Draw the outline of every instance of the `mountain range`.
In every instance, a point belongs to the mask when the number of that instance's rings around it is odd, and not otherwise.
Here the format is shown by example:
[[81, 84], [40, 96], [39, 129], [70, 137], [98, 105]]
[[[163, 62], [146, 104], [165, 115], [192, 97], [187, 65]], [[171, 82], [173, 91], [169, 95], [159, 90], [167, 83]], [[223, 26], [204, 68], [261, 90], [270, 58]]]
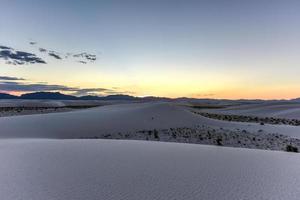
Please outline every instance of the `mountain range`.
[[180, 98], [154, 97], [156, 96], [137, 97], [128, 95], [119, 94], [104, 96], [95, 96], [91, 95], [81, 96], [80, 97], [71, 95], [63, 94], [59, 92], [34, 92], [32, 93], [28, 93], [18, 96], [5, 93], [0, 93], [0, 99], [25, 99], [32, 100], [36, 99], [36, 100], [40, 99], [47, 100], [121, 100], [134, 101], [132, 100], [155, 101], [159, 100], [162, 101], [173, 101], [175, 100], [179, 102], [185, 102], [187, 101], [197, 103], [204, 103], [209, 104], [213, 103], [216, 104], [221, 102], [222, 104], [231, 103], [256, 103], [260, 102], [261, 103], [266, 101], [270, 102], [271, 101], [275, 103], [288, 101], [292, 103], [296, 103], [300, 102], [300, 98], [293, 99], [289, 100], [276, 100], [244, 99], [235, 100], [221, 99], [202, 99], [182, 97]]
[[152, 97], [144, 97], [144, 98], [127, 95], [120, 94], [104, 96], [94, 96], [90, 95], [77, 97], [77, 96], [63, 94], [59, 92], [35, 92], [31, 93], [28, 93], [18, 96], [5, 93], [0, 93], [0, 99], [40, 99], [59, 100], [142, 100], [140, 99], [149, 100], [159, 100], [157, 99], [172, 100], [168, 98]]

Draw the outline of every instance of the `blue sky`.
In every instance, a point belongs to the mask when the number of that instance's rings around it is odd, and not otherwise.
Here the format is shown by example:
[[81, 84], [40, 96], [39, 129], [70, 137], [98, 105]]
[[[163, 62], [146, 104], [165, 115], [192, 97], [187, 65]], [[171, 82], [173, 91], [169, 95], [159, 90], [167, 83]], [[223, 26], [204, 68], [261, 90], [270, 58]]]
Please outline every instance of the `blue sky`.
[[[128, 0], [118, 1], [74, 1], [2, 0], [1, 4], [0, 21], [0, 45], [8, 46], [18, 50], [34, 53], [47, 61], [47, 65], [35, 64], [16, 66], [1, 62], [0, 75], [19, 77], [27, 79], [26, 84], [40, 82], [62, 85], [70, 87], [91, 88], [105, 88], [109, 89], [118, 88], [115, 92], [125, 92], [139, 96], [152, 95], [176, 97], [180, 96], [222, 98], [291, 98], [300, 96], [300, 81], [297, 75], [300, 71], [299, 63], [300, 45], [300, 2], [291, 0], [285, 1], [266, 0], [258, 1], [190, 1], [162, 1], [155, 0], [151, 1], [132, 1]], [[60, 61], [47, 58], [37, 50], [41, 47], [65, 54], [69, 52], [76, 53], [86, 52], [97, 55], [97, 61], [83, 65], [77, 62], [66, 60]], [[38, 42], [34, 45], [29, 45], [30, 41]]]

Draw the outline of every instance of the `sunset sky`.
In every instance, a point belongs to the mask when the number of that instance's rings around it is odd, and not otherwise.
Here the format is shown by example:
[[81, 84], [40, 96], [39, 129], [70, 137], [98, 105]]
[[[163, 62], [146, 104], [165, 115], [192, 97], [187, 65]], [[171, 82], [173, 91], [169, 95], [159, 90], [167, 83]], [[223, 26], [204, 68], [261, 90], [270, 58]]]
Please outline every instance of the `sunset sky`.
[[[200, 98], [224, 98], [233, 99], [244, 98], [279, 99], [300, 97], [300, 1], [286, 0], [235, 0], [202, 0], [118, 0], [92, 0], [86, 1], [80, 0], [1, 0], [0, 25], [0, 79], [0, 92], [17, 94], [35, 91], [60, 91], [64, 93], [79, 95], [94, 94], [100, 95], [119, 94], [127, 94], [137, 96], [193, 97]], [[26, 59], [17, 51], [35, 54], [35, 58]], [[95, 60], [89, 58], [95, 56]]]

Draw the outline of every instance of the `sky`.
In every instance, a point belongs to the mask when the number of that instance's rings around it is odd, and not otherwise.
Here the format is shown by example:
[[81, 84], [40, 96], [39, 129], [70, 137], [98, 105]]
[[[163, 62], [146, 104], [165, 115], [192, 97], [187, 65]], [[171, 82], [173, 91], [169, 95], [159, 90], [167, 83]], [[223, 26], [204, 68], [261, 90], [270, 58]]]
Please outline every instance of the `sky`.
[[286, 0], [226, 0], [197, 0], [91, 0], [87, 1], [71, 0], [2, 0], [0, 10], [0, 92], [15, 94], [37, 91], [58, 91], [69, 94], [79, 95], [96, 95], [127, 94], [137, 96], [191, 97], [198, 98], [255, 99], [287, 99], [300, 97], [300, 1]]

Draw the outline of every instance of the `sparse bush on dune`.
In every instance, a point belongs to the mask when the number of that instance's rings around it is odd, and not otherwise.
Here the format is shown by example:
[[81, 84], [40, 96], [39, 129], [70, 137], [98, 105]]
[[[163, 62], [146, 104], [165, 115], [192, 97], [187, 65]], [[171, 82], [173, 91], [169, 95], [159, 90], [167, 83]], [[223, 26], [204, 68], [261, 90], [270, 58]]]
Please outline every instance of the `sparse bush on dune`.
[[222, 138], [218, 138], [216, 141], [218, 146], [223, 146], [222, 142]]
[[159, 140], [159, 137], [158, 132], [155, 128], [153, 132], [154, 134], [154, 138]]
[[216, 129], [212, 127], [206, 126], [205, 127], [197, 126], [197, 128], [191, 128], [187, 127], [177, 128], [162, 129], [142, 130], [135, 132], [126, 132], [122, 133], [120, 132], [113, 134], [104, 134], [98, 137], [83, 137], [85, 138], [96, 139], [100, 138], [105, 139], [122, 139], [145, 140], [173, 142], [216, 145], [219, 146], [240, 147], [245, 148], [253, 148], [258, 149], [277, 150], [291, 152], [299, 152], [300, 144], [300, 140], [296, 138], [292, 138], [281, 134], [274, 133], [270, 134], [257, 132], [253, 132], [244, 130]]
[[300, 120], [296, 119], [287, 119], [283, 118], [265, 117], [249, 116], [237, 115], [233, 115], [219, 114], [211, 113], [193, 112], [195, 113], [203, 116], [209, 118], [220, 120], [228, 121], [247, 122], [259, 123], [260, 125], [271, 124], [288, 124], [294, 126], [300, 126]]
[[286, 151], [289, 152], [298, 152], [298, 148], [294, 146], [290, 145], [287, 145], [286, 147]]

